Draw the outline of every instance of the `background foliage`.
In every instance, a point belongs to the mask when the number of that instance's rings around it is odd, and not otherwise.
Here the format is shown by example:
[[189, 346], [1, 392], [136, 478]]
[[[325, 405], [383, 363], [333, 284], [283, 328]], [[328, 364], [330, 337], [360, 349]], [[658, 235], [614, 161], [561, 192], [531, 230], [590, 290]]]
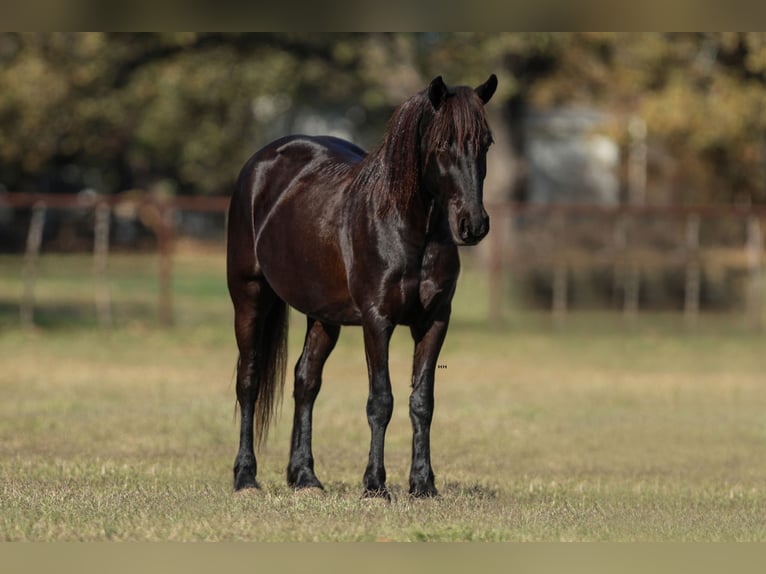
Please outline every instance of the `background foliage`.
[[40, 33], [28, 34], [4, 33], [0, 39], [0, 184], [9, 190], [75, 191], [87, 186], [109, 194], [167, 179], [180, 194], [227, 194], [242, 162], [260, 145], [288, 130], [312, 125], [296, 121], [304, 114], [324, 114], [356, 135], [362, 145], [373, 146], [392, 108], [440, 73], [451, 83], [479, 83], [493, 70], [501, 76], [498, 109], [505, 109], [510, 132], [527, 107], [586, 105], [601, 108], [616, 117], [614, 136], [625, 145], [625, 121], [635, 114], [646, 119], [652, 149], [663, 158], [661, 176], [673, 182], [673, 201], [766, 202], [764, 165], [766, 161], [766, 33], [526, 33], [364, 34]]

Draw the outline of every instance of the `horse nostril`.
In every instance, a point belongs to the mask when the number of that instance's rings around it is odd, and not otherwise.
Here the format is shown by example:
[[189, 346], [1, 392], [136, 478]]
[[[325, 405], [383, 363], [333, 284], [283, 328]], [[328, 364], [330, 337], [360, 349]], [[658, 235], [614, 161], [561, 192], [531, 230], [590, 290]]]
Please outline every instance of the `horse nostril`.
[[469, 225], [467, 218], [461, 218], [459, 222], [459, 231], [461, 239], [466, 240], [470, 237]]

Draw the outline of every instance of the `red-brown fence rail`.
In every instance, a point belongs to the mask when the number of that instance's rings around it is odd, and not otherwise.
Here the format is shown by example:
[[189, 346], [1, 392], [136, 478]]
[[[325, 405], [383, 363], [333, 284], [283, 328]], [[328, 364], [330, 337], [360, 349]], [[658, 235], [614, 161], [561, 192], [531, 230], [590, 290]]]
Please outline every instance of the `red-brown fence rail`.
[[[660, 277], [670, 285], [675, 306], [693, 326], [701, 309], [707, 306], [741, 307], [753, 326], [762, 326], [764, 290], [764, 228], [766, 208], [739, 206], [644, 206], [532, 205], [497, 203], [487, 205], [493, 225], [481, 263], [488, 277], [489, 319], [500, 320], [510, 304], [508, 284], [515, 283], [517, 290], [530, 292], [515, 304], [543, 306], [560, 322], [585, 299], [589, 280], [602, 302], [605, 297], [630, 320], [645, 306], [656, 305], [658, 289], [653, 278]], [[0, 195], [0, 209], [30, 209], [25, 245], [24, 288], [20, 303], [22, 322], [32, 324], [37, 263], [47, 210], [74, 210], [92, 212], [92, 246], [98, 285], [96, 306], [102, 326], [112, 324], [105, 264], [110, 252], [110, 219], [127, 211], [140, 214], [141, 222], [151, 231], [159, 258], [159, 288], [158, 315], [162, 324], [172, 324], [172, 274], [173, 246], [178, 236], [178, 212], [218, 215], [219, 237], [223, 238], [228, 197], [176, 197], [161, 199], [133, 191], [114, 196], [8, 193]]]
[[120, 204], [131, 203], [158, 205], [170, 208], [201, 212], [225, 212], [228, 208], [229, 198], [220, 196], [211, 197], [177, 196], [170, 198], [158, 198], [139, 193], [127, 192], [115, 195], [59, 194], [28, 192], [15, 192], [0, 195], [0, 205], [16, 208], [31, 207], [37, 204], [43, 204], [50, 208], [63, 209], [72, 209], [105, 204], [113, 207]]

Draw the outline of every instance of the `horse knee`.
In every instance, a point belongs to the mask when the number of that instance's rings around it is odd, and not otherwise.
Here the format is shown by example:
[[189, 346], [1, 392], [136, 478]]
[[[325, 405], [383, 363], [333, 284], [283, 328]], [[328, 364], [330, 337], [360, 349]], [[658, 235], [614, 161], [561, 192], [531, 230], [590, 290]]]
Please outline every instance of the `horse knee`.
[[433, 416], [434, 402], [432, 397], [424, 397], [414, 393], [410, 397], [409, 405], [410, 411], [410, 416], [413, 421], [421, 421], [430, 424]]
[[387, 393], [372, 394], [368, 397], [367, 410], [368, 419], [371, 424], [376, 424], [387, 425], [391, 418], [393, 412], [394, 398], [392, 393], [386, 392]]

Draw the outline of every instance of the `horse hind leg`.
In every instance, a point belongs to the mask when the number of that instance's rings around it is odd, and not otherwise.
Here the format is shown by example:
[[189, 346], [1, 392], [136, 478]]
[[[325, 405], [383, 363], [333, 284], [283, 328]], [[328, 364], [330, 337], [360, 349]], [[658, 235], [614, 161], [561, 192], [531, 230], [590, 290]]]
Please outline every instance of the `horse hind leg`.
[[264, 280], [249, 280], [231, 289], [235, 312], [235, 332], [239, 353], [236, 382], [236, 394], [241, 416], [239, 446], [233, 469], [234, 477], [234, 489], [259, 488], [256, 478], [257, 470], [255, 447], [265, 436], [275, 398], [284, 379], [284, 360], [287, 329], [287, 308]]
[[321, 387], [323, 366], [337, 341], [340, 330], [339, 326], [327, 324], [308, 318], [307, 332], [302, 353], [295, 367], [295, 377], [294, 394], [295, 408], [289, 462], [287, 470], [287, 483], [295, 489], [310, 488], [324, 488], [314, 473], [314, 462], [312, 450], [312, 428], [313, 406]]

